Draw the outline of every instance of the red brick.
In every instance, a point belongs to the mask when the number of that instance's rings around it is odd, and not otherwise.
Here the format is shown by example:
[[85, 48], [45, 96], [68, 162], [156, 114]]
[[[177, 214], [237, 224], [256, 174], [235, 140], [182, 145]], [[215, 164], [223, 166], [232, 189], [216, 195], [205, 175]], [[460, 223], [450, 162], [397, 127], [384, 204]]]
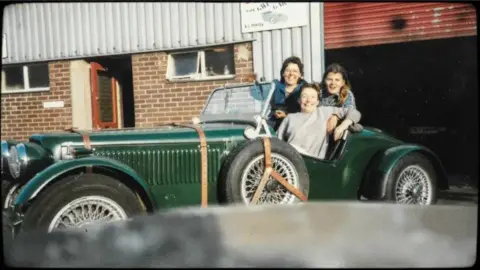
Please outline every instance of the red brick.
[[[5, 139], [26, 140], [31, 134], [39, 132], [49, 132], [62, 129], [72, 122], [72, 118], [70, 90], [70, 76], [69, 61], [57, 61], [49, 63], [50, 91], [44, 92], [38, 92], [7, 94], [3, 93], [1, 97], [2, 109], [1, 139]], [[65, 104], [64, 108], [43, 109], [42, 102], [47, 100], [63, 100]]]

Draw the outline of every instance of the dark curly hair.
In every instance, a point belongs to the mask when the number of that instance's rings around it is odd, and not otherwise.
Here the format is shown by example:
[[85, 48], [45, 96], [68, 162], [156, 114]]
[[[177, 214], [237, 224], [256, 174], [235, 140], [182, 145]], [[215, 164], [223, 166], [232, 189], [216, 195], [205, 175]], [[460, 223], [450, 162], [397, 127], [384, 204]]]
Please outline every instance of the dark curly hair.
[[339, 95], [340, 97], [340, 105], [343, 105], [348, 95], [348, 93], [351, 89], [351, 85], [348, 76], [347, 70], [339, 64], [338, 63], [334, 63], [330, 65], [329, 65], [323, 75], [322, 81], [320, 85], [321, 89], [323, 90], [327, 90], [327, 88], [325, 80], [329, 73], [340, 73], [342, 76], [345, 82], [345, 84], [340, 91]]
[[[283, 75], [287, 67], [290, 63], [298, 65], [302, 78], [304, 75], [304, 66], [300, 58], [296, 56], [291, 56], [284, 60], [284, 61], [281, 68], [280, 75], [280, 81], [281, 83], [285, 83], [285, 81]], [[300, 77], [297, 83], [299, 83], [303, 81], [303, 79], [301, 78]]]

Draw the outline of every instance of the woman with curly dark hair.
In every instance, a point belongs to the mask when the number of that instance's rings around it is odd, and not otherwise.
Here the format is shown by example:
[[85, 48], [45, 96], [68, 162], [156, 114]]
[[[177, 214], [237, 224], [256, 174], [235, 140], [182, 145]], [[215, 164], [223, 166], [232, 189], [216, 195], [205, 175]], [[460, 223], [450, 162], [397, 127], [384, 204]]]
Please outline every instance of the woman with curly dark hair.
[[269, 118], [272, 123], [275, 130], [277, 129], [281, 122], [286, 116], [289, 113], [294, 113], [300, 111], [300, 106], [298, 102], [301, 86], [307, 82], [303, 79], [304, 73], [304, 66], [299, 57], [292, 56], [286, 59], [285, 59], [282, 65], [280, 73], [280, 80], [274, 80], [275, 84], [275, 90], [271, 102], [271, 110]]

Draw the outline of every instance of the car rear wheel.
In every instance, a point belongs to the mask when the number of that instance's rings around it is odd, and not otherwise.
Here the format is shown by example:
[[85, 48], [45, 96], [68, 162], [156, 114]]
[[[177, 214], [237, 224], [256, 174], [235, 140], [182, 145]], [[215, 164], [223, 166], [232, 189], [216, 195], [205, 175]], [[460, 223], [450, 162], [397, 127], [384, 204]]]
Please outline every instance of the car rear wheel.
[[[256, 139], [236, 148], [230, 155], [223, 168], [219, 179], [220, 197], [224, 203], [233, 203], [250, 204], [250, 203], [263, 175], [265, 169], [264, 162], [264, 148], [262, 139]], [[303, 160], [300, 154], [290, 145], [276, 138], [270, 138], [271, 150], [272, 168], [286, 180], [290, 184], [308, 196], [309, 186], [309, 176]], [[263, 190], [258, 202], [260, 204], [291, 204], [300, 202], [299, 199], [271, 176]]]
[[105, 175], [88, 173], [79, 175], [71, 175], [58, 181], [41, 193], [26, 213], [22, 228], [25, 231], [33, 229], [42, 229], [50, 232], [56, 230], [70, 228], [80, 228], [86, 225], [124, 220], [126, 220], [136, 215], [144, 214], [145, 212], [143, 205], [134, 192], [122, 183], [111, 177]]
[[436, 203], [437, 199], [436, 174], [432, 165], [428, 159], [423, 155], [419, 153], [413, 153], [404, 157], [395, 164], [387, 180], [387, 192], [386, 199], [401, 204], [410, 204], [431, 205]]

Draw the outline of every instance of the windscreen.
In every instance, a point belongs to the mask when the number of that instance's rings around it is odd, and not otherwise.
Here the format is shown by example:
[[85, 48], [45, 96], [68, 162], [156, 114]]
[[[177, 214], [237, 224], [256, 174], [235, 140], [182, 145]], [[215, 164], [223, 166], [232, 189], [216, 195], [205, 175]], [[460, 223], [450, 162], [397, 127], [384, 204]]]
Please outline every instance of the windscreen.
[[260, 114], [265, 105], [270, 105], [266, 100], [270, 91], [270, 83], [262, 83], [260, 84], [256, 84], [237, 86], [227, 86], [226, 88], [220, 88], [215, 90], [210, 97], [201, 115], [225, 115]]

